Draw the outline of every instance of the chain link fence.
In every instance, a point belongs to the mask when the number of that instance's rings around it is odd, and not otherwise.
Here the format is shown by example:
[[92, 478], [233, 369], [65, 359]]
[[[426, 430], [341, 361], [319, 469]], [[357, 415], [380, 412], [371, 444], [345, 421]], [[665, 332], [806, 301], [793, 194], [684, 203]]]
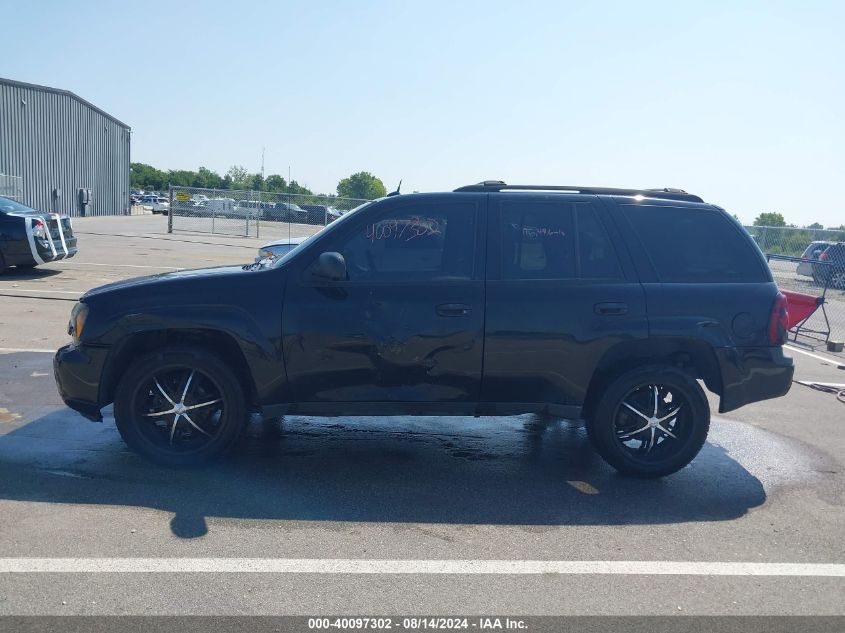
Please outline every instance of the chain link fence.
[[787, 227], [768, 227], [746, 226], [747, 230], [765, 254], [786, 258], [769, 258], [769, 265], [775, 280], [780, 288], [816, 297], [824, 296], [824, 312], [819, 308], [806, 323], [808, 329], [827, 330], [823, 313], [827, 313], [830, 329], [830, 340], [845, 341], [845, 255], [845, 249], [829, 247], [845, 242], [845, 230], [806, 229]]
[[219, 234], [235, 236], [275, 238], [292, 234], [298, 236], [310, 234], [367, 201], [341, 197], [238, 190], [221, 190], [183, 187], [171, 187], [169, 191], [169, 211], [168, 232], [180, 231]]
[[17, 200], [20, 200], [23, 194], [23, 179], [19, 176], [0, 174], [0, 196]]

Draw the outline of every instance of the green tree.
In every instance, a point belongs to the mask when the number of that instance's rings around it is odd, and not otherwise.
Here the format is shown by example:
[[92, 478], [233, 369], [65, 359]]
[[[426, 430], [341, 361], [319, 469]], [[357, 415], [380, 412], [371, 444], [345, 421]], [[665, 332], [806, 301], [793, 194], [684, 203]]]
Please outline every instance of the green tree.
[[777, 212], [763, 212], [754, 219], [753, 226], [783, 227], [786, 226], [786, 222], [782, 214]]
[[266, 177], [265, 184], [266, 190], [270, 192], [287, 192], [287, 183], [285, 178], [277, 174], [272, 174]]
[[131, 163], [130, 168], [130, 186], [134, 188], [148, 190], [160, 190], [166, 187], [167, 183], [167, 177], [163, 172], [147, 164], [141, 163]]
[[287, 189], [287, 193], [308, 195], [313, 195], [312, 191], [306, 187], [298, 184], [296, 180], [292, 180], [289, 184]]
[[823, 225], [817, 222], [815, 222], [811, 224], [804, 228], [820, 230], [824, 228]]
[[247, 189], [255, 191], [265, 191], [265, 182], [263, 178], [260, 173], [256, 173], [248, 176], [245, 183]]
[[166, 177], [167, 183], [175, 186], [188, 187], [193, 186], [192, 184], [195, 176], [195, 172], [186, 170], [169, 170]]
[[194, 175], [192, 183], [194, 187], [218, 189], [223, 187], [223, 178], [217, 173], [205, 167], [201, 166]]
[[381, 180], [368, 172], [358, 172], [340, 181], [337, 186], [337, 193], [341, 197], [364, 199], [369, 200], [385, 196], [386, 192], [385, 186]]
[[248, 189], [248, 180], [250, 175], [244, 167], [236, 165], [233, 165], [227, 172], [224, 179], [229, 183], [229, 188], [238, 189]]

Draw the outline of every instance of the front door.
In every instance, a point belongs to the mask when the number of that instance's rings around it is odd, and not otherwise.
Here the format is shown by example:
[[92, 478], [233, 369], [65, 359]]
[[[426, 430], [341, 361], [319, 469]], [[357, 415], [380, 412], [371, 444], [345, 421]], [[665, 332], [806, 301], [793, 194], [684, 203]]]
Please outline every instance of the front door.
[[[398, 198], [365, 210], [337, 235], [321, 241], [319, 250], [308, 257], [315, 261], [321, 252], [340, 252], [345, 259], [349, 279], [342, 281], [317, 281], [307, 273], [311, 261], [304, 261], [292, 274], [287, 285], [283, 310], [284, 351], [287, 375], [298, 411], [384, 413], [408, 411], [472, 413], [472, 403], [479, 401], [483, 348], [484, 298], [483, 263], [484, 195], [468, 195], [464, 198], [428, 196], [424, 202]], [[336, 403], [359, 403], [357, 408], [332, 409]]]

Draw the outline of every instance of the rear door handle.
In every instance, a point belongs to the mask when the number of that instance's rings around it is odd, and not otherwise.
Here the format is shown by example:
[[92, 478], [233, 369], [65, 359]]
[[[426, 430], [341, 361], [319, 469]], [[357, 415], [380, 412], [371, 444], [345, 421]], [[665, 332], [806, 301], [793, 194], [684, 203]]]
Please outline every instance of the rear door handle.
[[610, 302], [606, 303], [601, 303], [595, 304], [594, 309], [595, 313], [602, 316], [623, 315], [628, 313], [628, 307], [626, 303], [616, 302]]
[[436, 313], [441, 316], [448, 317], [456, 317], [465, 316], [469, 313], [471, 309], [469, 305], [458, 303], [444, 303], [436, 306]]

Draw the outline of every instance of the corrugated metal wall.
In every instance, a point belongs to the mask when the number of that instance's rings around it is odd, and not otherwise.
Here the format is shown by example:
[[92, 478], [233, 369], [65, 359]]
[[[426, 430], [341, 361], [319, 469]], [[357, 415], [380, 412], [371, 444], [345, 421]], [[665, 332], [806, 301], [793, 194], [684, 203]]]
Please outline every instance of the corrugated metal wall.
[[[60, 211], [75, 216], [80, 216], [79, 189], [91, 189], [91, 200], [86, 215], [120, 215], [127, 211], [130, 180], [130, 128], [83, 101], [67, 93], [0, 79], [0, 173], [21, 176], [23, 180], [23, 196], [20, 202], [42, 211]], [[61, 196], [54, 197], [54, 190], [60, 190]]]

